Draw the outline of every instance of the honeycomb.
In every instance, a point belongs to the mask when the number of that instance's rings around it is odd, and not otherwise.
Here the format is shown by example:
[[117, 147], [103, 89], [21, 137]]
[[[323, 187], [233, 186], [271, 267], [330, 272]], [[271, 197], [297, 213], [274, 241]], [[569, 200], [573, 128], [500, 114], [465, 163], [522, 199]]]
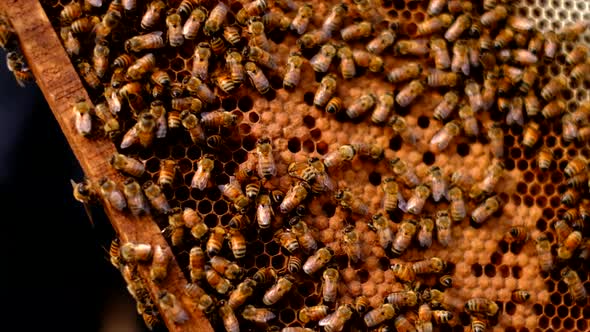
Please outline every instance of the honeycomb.
[[[555, 159], [548, 171], [539, 171], [535, 151], [522, 146], [523, 127], [503, 125], [505, 174], [495, 189], [504, 203], [501, 210], [480, 226], [466, 220], [453, 224], [451, 246], [443, 247], [435, 240], [429, 249], [418, 249], [415, 243], [399, 257], [393, 257], [378, 244], [377, 235], [369, 229], [369, 217], [353, 214], [341, 207], [330, 192], [306, 200], [306, 213], [302, 218], [312, 229], [316, 239], [335, 252], [331, 265], [340, 269], [339, 303], [350, 303], [361, 294], [368, 297], [372, 307], [377, 307], [389, 293], [403, 288], [389, 266], [400, 261], [411, 262], [436, 255], [448, 262], [454, 285], [444, 292], [458, 316], [440, 330], [469, 330], [469, 316], [462, 312], [464, 303], [472, 297], [489, 297], [502, 309], [493, 331], [518, 331], [589, 330], [590, 306], [574, 302], [556, 268], [550, 273], [540, 271], [534, 240], [544, 232], [552, 243], [552, 254], [556, 255], [558, 243], [553, 226], [568, 208], [561, 203], [561, 195], [568, 189], [563, 171], [568, 162], [577, 156], [590, 157], [590, 149], [586, 143], [564, 141], [559, 121], [543, 121], [540, 128], [541, 144], [551, 149]], [[455, 137], [443, 152], [433, 152], [427, 143], [444, 124], [433, 119], [432, 110], [442, 99], [442, 90], [430, 90], [407, 107], [396, 106], [395, 112], [403, 117], [418, 139], [415, 146], [408, 144], [388, 126], [374, 126], [367, 117], [351, 121], [341, 114], [331, 115], [313, 106], [313, 98], [322, 78], [307, 64], [302, 67], [301, 82], [294, 91], [283, 90], [281, 74], [267, 72], [272, 90], [263, 96], [247, 83], [230, 95], [218, 91], [219, 98], [206, 110], [224, 109], [239, 117], [236, 128], [207, 132], [225, 137], [224, 147], [217, 150], [194, 144], [186, 133], [172, 132], [162, 141], [156, 141], [150, 149], [131, 148], [120, 151], [145, 162], [147, 174], [140, 181], [157, 180], [162, 159], [175, 159], [179, 175], [171, 189], [165, 192], [171, 206], [196, 209], [210, 228], [220, 225], [226, 228], [235, 211], [231, 203], [216, 186], [226, 184], [239, 168], [255, 160], [256, 141], [261, 137], [271, 137], [278, 174], [264, 183], [266, 190], [280, 189], [285, 193], [297, 181], [288, 175], [287, 168], [293, 162], [304, 162], [311, 156], [323, 157], [345, 144], [373, 144], [385, 149], [383, 161], [357, 157], [339, 169], [330, 169], [329, 174], [338, 188], [349, 188], [356, 199], [367, 204], [370, 214], [380, 211], [383, 198], [381, 180], [393, 175], [387, 161], [397, 157], [405, 160], [422, 180], [426, 179], [431, 166], [439, 166], [448, 180], [454, 171], [462, 171], [480, 182], [493, 159], [488, 138], [481, 134], [477, 138]], [[569, 22], [590, 19], [590, 5], [581, 0], [527, 0], [515, 5], [517, 14], [533, 19], [540, 31], [557, 30]], [[245, 232], [249, 253], [240, 263], [246, 270], [245, 276], [252, 276], [258, 269], [271, 266], [284, 275], [290, 253], [273, 239], [273, 232]], [[321, 282], [302, 273], [296, 273], [296, 286], [281, 303], [271, 326], [305, 326], [296, 318], [299, 308], [322, 303]], [[426, 11], [428, 1], [383, 1], [373, 3], [384, 19], [381, 25], [398, 24], [397, 39], [416, 37], [418, 23], [430, 18]], [[392, 90], [392, 85], [380, 74], [356, 68], [361, 72], [351, 80], [338, 80], [337, 95], [341, 97], [344, 105], [350, 105], [368, 91], [378, 95]], [[167, 47], [164, 56], [158, 56], [158, 67], [167, 71], [175, 82], [190, 76], [194, 43], [187, 42], [177, 50]], [[539, 89], [553, 77], [570, 69], [565, 62], [565, 54], [573, 49], [574, 43], [564, 42], [554, 61], [544, 60], [539, 67]], [[203, 191], [189, 188], [199, 157], [214, 152], [213, 186]], [[279, 68], [284, 67], [289, 53], [295, 49], [297, 37], [294, 33], [274, 31], [269, 34], [272, 54], [276, 56]], [[588, 97], [589, 80], [578, 82], [571, 80], [563, 94], [568, 110], [574, 112]], [[343, 229], [351, 224], [362, 239], [361, 260], [355, 263], [348, 258], [344, 248]], [[192, 239], [187, 233], [181, 246], [172, 246], [175, 257], [189, 280], [188, 253], [193, 246], [205, 244]], [[314, 14], [307, 31], [320, 27], [336, 0], [313, 4]], [[59, 12], [69, 1], [44, 0], [42, 4], [59, 35]], [[523, 245], [507, 241], [505, 236], [510, 226], [522, 225], [529, 230], [529, 240]], [[577, 270], [586, 290], [590, 290], [589, 265], [573, 260], [569, 265]], [[477, 114], [481, 129], [495, 121], [502, 121], [504, 114], [495, 111]], [[526, 289], [532, 296], [526, 304], [517, 304], [510, 299], [514, 289]], [[125, 16], [129, 27], [121, 41], [136, 34], [140, 15]], [[414, 59], [384, 55], [385, 68], [394, 68]], [[433, 214], [449, 205], [428, 200], [423, 210], [425, 214]], [[273, 230], [287, 223], [289, 216], [276, 213]], [[209, 318], [216, 330], [223, 330], [222, 322], [215, 314]], [[101, 102], [101, 92], [88, 90], [95, 104]], [[121, 118], [124, 132], [133, 125], [134, 119]], [[400, 213], [391, 216], [395, 226], [408, 217]], [[258, 330], [257, 326], [240, 319], [243, 330]], [[245, 3], [234, 2], [229, 5], [233, 13], [237, 12]], [[91, 44], [84, 46], [81, 57], [90, 58]], [[167, 218], [155, 217], [161, 229], [167, 228]], [[230, 250], [225, 244], [220, 255], [231, 258]], [[432, 288], [436, 283], [428, 276], [422, 281]], [[590, 45], [588, 31], [579, 40]], [[405, 187], [402, 195], [408, 199], [413, 193]], [[472, 211], [478, 204], [468, 200], [468, 211]], [[359, 17], [346, 18], [345, 27]], [[308, 59], [316, 53], [316, 49], [303, 55]], [[473, 4], [476, 11], [482, 12], [481, 4]], [[254, 300], [256, 306], [263, 307], [261, 300]], [[143, 2], [136, 11], [145, 12]], [[286, 15], [292, 18], [296, 11], [288, 11]], [[361, 47], [363, 43], [350, 43], [354, 47]], [[393, 85], [393, 91], [399, 91], [400, 85]], [[352, 9], [356, 4], [343, 1]], [[208, 3], [206, 8], [211, 9], [216, 4]], [[119, 147], [120, 137], [113, 142]], [[171, 8], [178, 3], [170, 1]]]

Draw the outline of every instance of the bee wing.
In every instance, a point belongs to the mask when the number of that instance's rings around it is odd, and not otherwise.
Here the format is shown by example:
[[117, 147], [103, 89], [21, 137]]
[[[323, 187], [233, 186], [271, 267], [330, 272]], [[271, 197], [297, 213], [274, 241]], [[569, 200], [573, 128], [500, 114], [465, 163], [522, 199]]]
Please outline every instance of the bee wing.
[[401, 193], [402, 192], [398, 192], [397, 194], [398, 198], [398, 208], [405, 213], [407, 212], [407, 204], [404, 198]]
[[322, 319], [318, 322], [318, 325], [321, 326], [333, 325], [333, 322], [336, 317], [336, 312], [335, 312], [331, 314]]
[[76, 113], [75, 123], [77, 132], [85, 137], [91, 133], [92, 125], [91, 115], [88, 113]]
[[193, 177], [191, 182], [191, 186], [192, 188], [196, 188], [202, 191], [203, 190], [205, 189], [208, 183], [208, 177], [206, 177], [200, 167], [195, 173]]
[[139, 142], [139, 138], [138, 133], [137, 126], [133, 126], [132, 128], [128, 130], [126, 134], [123, 137], [122, 141], [119, 148], [123, 149], [127, 148], [136, 143]]

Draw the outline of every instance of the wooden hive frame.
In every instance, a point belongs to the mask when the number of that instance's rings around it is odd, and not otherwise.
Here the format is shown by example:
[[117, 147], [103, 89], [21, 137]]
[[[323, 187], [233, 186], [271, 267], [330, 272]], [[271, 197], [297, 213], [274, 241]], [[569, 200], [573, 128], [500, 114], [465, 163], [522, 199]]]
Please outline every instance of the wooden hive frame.
[[[123, 177], [112, 168], [108, 161], [110, 157], [116, 150], [114, 144], [106, 138], [89, 140], [77, 134], [74, 124], [74, 115], [70, 107], [80, 98], [90, 99], [80, 79], [41, 5], [38, 0], [7, 0], [0, 2], [0, 12], [5, 13], [11, 22], [19, 40], [21, 49], [27, 60], [39, 86], [69, 144], [80, 164], [85, 175], [90, 181], [95, 182], [105, 175], [122, 183]], [[167, 247], [167, 243], [151, 216], [134, 217], [117, 211], [108, 204], [102, 204], [121, 242], [145, 243]], [[148, 287], [152, 298], [157, 298], [157, 294], [164, 289], [170, 292], [183, 302], [186, 308], [192, 305], [183, 293], [183, 289], [187, 282], [175, 260], [172, 260], [169, 266], [167, 278], [160, 284], [156, 284], [149, 278], [149, 266], [139, 266], [139, 274]], [[191, 318], [183, 324], [176, 324], [165, 311], [159, 310], [163, 320], [169, 330], [174, 332], [213, 331], [209, 322], [202, 312], [197, 308], [193, 310], [186, 310]]]

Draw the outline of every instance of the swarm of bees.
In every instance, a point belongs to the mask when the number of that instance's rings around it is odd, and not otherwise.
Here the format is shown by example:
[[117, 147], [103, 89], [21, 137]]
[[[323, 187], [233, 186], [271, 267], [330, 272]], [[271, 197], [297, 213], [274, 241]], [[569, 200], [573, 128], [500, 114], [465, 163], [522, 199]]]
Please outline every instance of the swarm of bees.
[[[523, 131], [519, 143], [529, 152], [537, 153], [537, 166], [541, 172], [554, 172], [553, 150], [543, 145], [543, 125], [560, 120], [563, 141], [586, 145], [590, 137], [590, 102], [586, 101], [573, 110], [565, 102], [563, 92], [571, 81], [590, 81], [590, 48], [579, 42], [564, 56], [571, 77], [560, 74], [543, 83], [538, 73], [544, 61], [554, 61], [563, 41], [574, 42], [590, 25], [587, 21], [572, 23], [555, 32], [539, 33], [531, 20], [517, 15], [510, 1], [483, 1], [483, 8], [468, 1], [428, 0], [428, 17], [411, 33], [381, 14], [377, 1], [367, 0], [332, 4], [321, 22], [310, 3], [258, 0], [235, 3], [190, 0], [137, 2], [133, 0], [72, 1], [61, 8], [56, 28], [93, 100], [79, 100], [72, 107], [75, 130], [87, 140], [102, 136], [112, 139], [118, 150], [108, 162], [127, 179], [120, 181], [111, 178], [73, 183], [75, 199], [87, 204], [99, 201], [132, 216], [151, 215], [156, 219], [171, 246], [113, 242], [110, 261], [120, 269], [148, 327], [158, 323], [156, 305], [178, 325], [188, 321], [187, 310], [177, 296], [165, 290], [152, 299], [136, 271], [138, 264], [150, 265], [150, 281], [160, 284], [167, 278], [167, 266], [178, 252], [188, 253], [188, 284], [184, 294], [220, 329], [238, 332], [243, 325], [262, 330], [290, 332], [323, 330], [337, 332], [357, 327], [380, 331], [432, 331], [434, 326], [457, 325], [460, 312], [467, 314], [472, 331], [482, 332], [492, 328], [502, 311], [494, 294], [468, 299], [461, 308], [453, 304], [445, 290], [453, 286], [452, 264], [434, 255], [406, 262], [403, 255], [414, 248], [453, 247], [453, 230], [491, 223], [504, 211], [500, 183], [505, 174], [504, 130], [510, 127]], [[341, 121], [372, 119], [368, 125], [391, 128], [392, 135], [411, 147], [424, 143], [434, 154], [447, 153], [455, 140], [487, 138], [492, 161], [478, 182], [460, 171], [448, 174], [442, 165], [432, 165], [422, 179], [404, 156], [386, 159], [385, 147], [372, 143], [352, 142], [338, 146], [319, 157], [289, 163], [285, 174], [279, 169], [276, 137], [258, 136], [248, 157], [225, 181], [217, 182], [220, 155], [233, 139], [240, 120], [238, 115], [218, 105], [242, 87], [269, 99], [279, 87], [291, 93], [301, 85], [304, 70], [316, 74], [317, 88], [308, 104]], [[567, 211], [552, 226], [557, 236], [556, 256], [552, 252], [550, 235], [544, 233], [532, 239], [526, 226], [516, 225], [506, 230], [505, 240], [519, 245], [534, 241], [541, 272], [559, 270], [573, 300], [584, 304], [588, 296], [573, 262], [590, 258], [590, 243], [587, 234], [590, 212], [588, 160], [575, 156], [562, 168], [568, 185], [560, 201]], [[365, 219], [391, 264], [389, 268], [403, 289], [389, 293], [376, 307], [363, 295], [345, 298], [343, 267], [359, 268], [365, 260], [363, 235], [354, 222]], [[376, 211], [336, 177], [358, 160], [385, 164], [390, 172], [377, 184], [383, 197], [380, 209]], [[174, 142], [179, 137], [205, 151], [196, 159], [189, 179], [182, 179], [178, 160], [163, 158], [153, 178], [137, 152]], [[215, 192], [230, 205], [231, 220], [213, 225], [194, 207], [177, 206], [168, 198], [183, 182], [194, 192]], [[315, 199], [332, 202], [346, 218], [337, 237], [339, 251], [320, 241], [306, 208]], [[311, 280], [322, 290], [319, 302], [295, 307], [300, 326], [280, 326], [278, 307], [306, 280]], [[439, 128], [431, 138], [421, 138], [403, 113], [429, 93], [437, 96], [432, 118]], [[252, 269], [244, 264], [253, 252], [250, 242], [259, 237], [269, 238], [286, 257], [284, 264]], [[351, 100], [339, 86], [364, 74], [390, 88], [386, 91], [365, 91]], [[176, 52], [191, 54], [185, 72], [174, 74], [164, 67], [168, 54]], [[17, 78], [29, 72], [22, 55], [9, 53], [9, 66]], [[289, 33], [296, 39], [284, 60], [275, 55], [276, 46]], [[0, 46], [14, 45], [14, 35], [6, 20], [0, 21]], [[526, 306], [532, 294], [524, 289], [513, 289], [509, 301]], [[270, 183], [278, 177], [287, 179], [290, 187], [278, 189]], [[388, 65], [390, 57], [398, 60], [396, 67]], [[278, 88], [270, 77], [280, 76]]]

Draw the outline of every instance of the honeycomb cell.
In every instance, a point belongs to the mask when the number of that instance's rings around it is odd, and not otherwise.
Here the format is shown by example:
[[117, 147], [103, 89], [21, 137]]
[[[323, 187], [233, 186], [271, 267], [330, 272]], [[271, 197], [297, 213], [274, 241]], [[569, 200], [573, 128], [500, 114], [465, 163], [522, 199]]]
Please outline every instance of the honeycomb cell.
[[183, 186], [184, 187], [180, 187], [175, 190], [174, 195], [175, 199], [180, 200], [178, 201], [183, 201], [188, 199], [190, 195], [190, 191], [187, 187]]
[[277, 270], [279, 270], [283, 268], [285, 263], [285, 256], [281, 255], [276, 255], [278, 256], [273, 256], [271, 259], [271, 266]]
[[507, 278], [510, 274], [510, 270], [508, 266], [504, 265], [501, 265], [498, 269], [499, 272], [501, 277], [503, 278]]
[[312, 140], [308, 139], [304, 141], [302, 145], [302, 151], [306, 153], [311, 153], [315, 151], [315, 144]]
[[154, 158], [147, 160], [146, 165], [146, 170], [151, 173], [155, 173], [155, 172], [159, 171], [160, 167], [160, 162], [158, 159]]
[[260, 118], [257, 112], [250, 112], [252, 113], [248, 113], [248, 119], [250, 122], [251, 123], [257, 123], [260, 119]]
[[242, 138], [242, 147], [247, 151], [251, 151], [255, 149], [257, 139], [255, 136], [251, 135], [247, 135]]
[[292, 152], [292, 153], [296, 153], [300, 151], [301, 149], [301, 143], [299, 139], [300, 138], [294, 137], [292, 138], [290, 138], [287, 145], [288, 150]]
[[543, 316], [539, 318], [539, 327], [543, 328], [547, 328], [549, 325], [549, 321], [548, 317], [544, 316]]
[[582, 319], [578, 319], [576, 322], [576, 328], [580, 331], [584, 331], [588, 329], [588, 322], [586, 320]]
[[381, 183], [381, 174], [377, 172], [372, 172], [370, 173], [369, 174], [368, 179], [371, 184], [375, 186], [379, 186]]
[[264, 254], [259, 254], [255, 259], [255, 265], [259, 268], [265, 267], [269, 265], [269, 263], [270, 259], [268, 255]]
[[265, 248], [265, 252], [270, 255], [273, 256], [278, 254], [280, 249], [280, 245], [278, 243], [274, 242], [270, 242], [266, 244]]
[[555, 317], [551, 319], [551, 326], [555, 329], [557, 329], [561, 327], [561, 319], [559, 317]]
[[495, 266], [491, 264], [487, 264], [486, 266], [485, 264], [484, 271], [485, 275], [491, 278], [495, 277], [496, 273], [496, 270]]
[[[327, 143], [323, 141], [321, 141], [316, 143], [316, 152], [321, 155], [323, 155], [327, 153], [329, 148]], [[319, 132], [319, 129], [318, 130]]]
[[[203, 200], [198, 203], [198, 211], [202, 214], [204, 215], [209, 213], [212, 209], [212, 207], [211, 203], [207, 200]], [[216, 219], [214, 224], [209, 227], [214, 227], [217, 222], [217, 220]]]
[[472, 274], [476, 277], [480, 277], [482, 275], [483, 271], [483, 269], [481, 265], [476, 263], [474, 264], [472, 264], [471, 269]]
[[320, 139], [322, 133], [320, 129], [316, 128], [311, 130], [310, 129], [310, 134], [313, 139], [316, 140]]
[[516, 304], [512, 302], [507, 302], [505, 306], [505, 311], [508, 315], [513, 316], [516, 311]]
[[248, 112], [252, 109], [254, 104], [252, 98], [248, 96], [244, 96], [240, 97], [237, 103], [237, 108], [243, 112]]
[[399, 136], [397, 135], [390, 139], [389, 144], [389, 148], [394, 151], [398, 151], [401, 149], [403, 142], [402, 138]]
[[429, 166], [434, 164], [435, 162], [436, 157], [435, 157], [434, 153], [430, 152], [431, 151], [426, 151], [423, 155], [422, 162], [423, 160], [423, 163]]
[[541, 304], [537, 303], [535, 303], [532, 308], [535, 315], [541, 315], [543, 312], [543, 308]]
[[470, 149], [469, 144], [465, 143], [461, 143], [457, 144], [457, 152], [459, 156], [465, 157], [469, 155], [470, 151]]
[[430, 122], [430, 118], [427, 116], [419, 116], [417, 122], [418, 126], [421, 128], [425, 129], [429, 127]]
[[522, 268], [519, 266], [514, 266], [511, 268], [512, 274], [512, 276], [517, 279], [520, 279], [522, 276]]

